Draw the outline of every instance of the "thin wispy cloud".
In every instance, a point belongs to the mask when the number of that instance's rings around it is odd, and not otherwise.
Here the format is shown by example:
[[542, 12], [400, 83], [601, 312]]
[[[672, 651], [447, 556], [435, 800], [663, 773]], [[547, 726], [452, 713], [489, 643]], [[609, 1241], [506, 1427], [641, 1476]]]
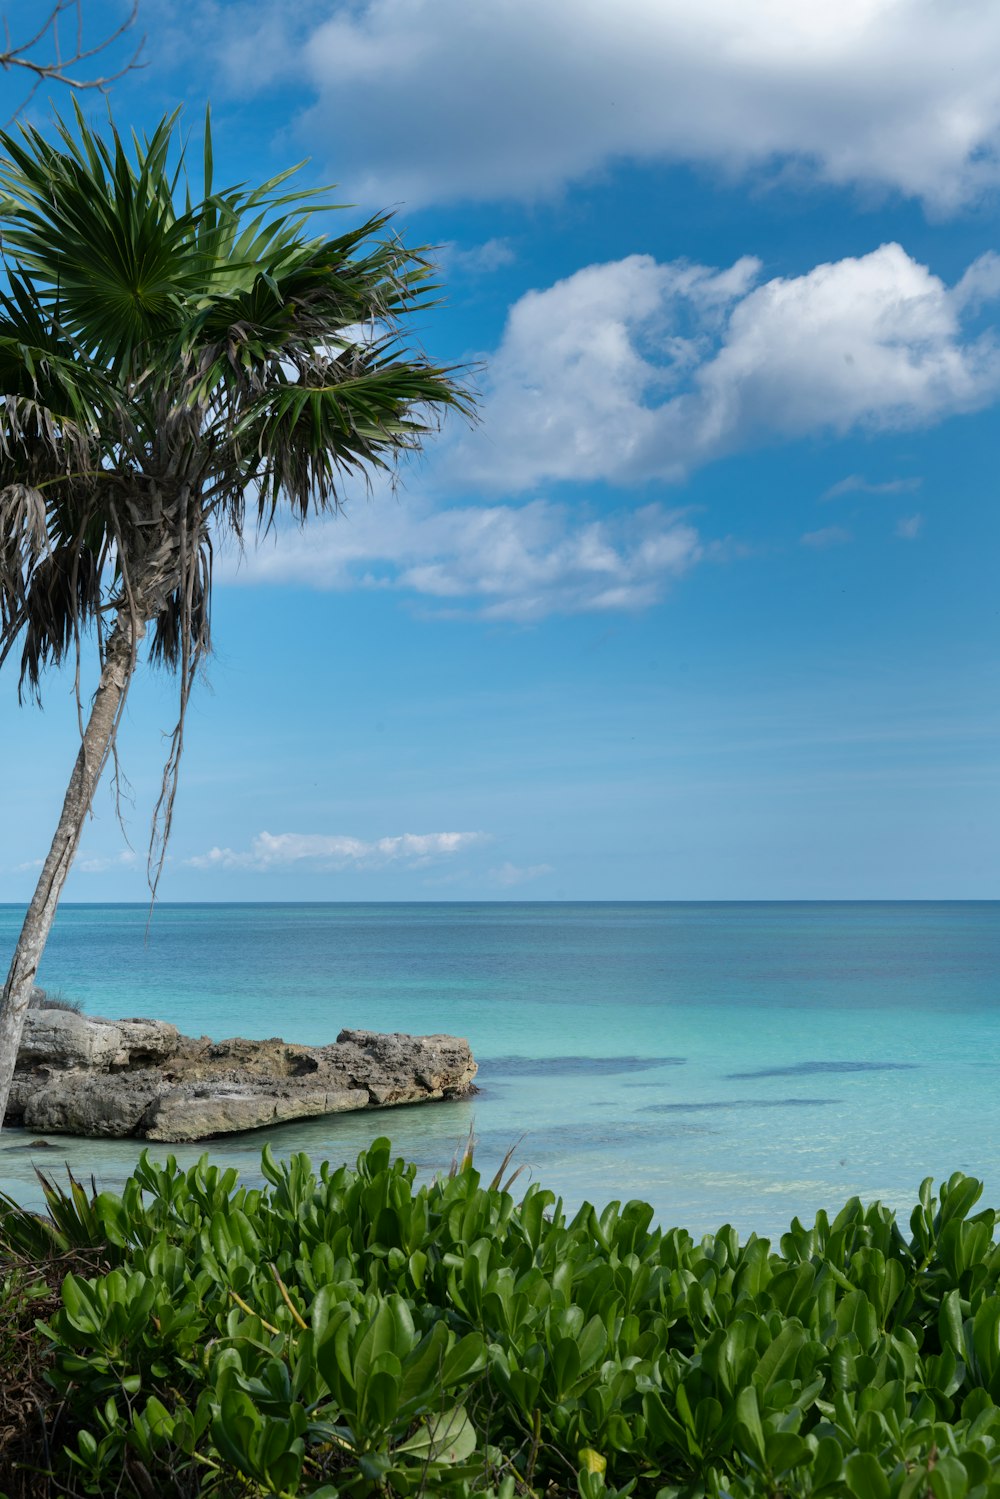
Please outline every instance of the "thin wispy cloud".
[[523, 505], [464, 506], [435, 510], [426, 499], [407, 493], [400, 501], [383, 494], [305, 530], [289, 529], [263, 543], [238, 564], [230, 556], [221, 575], [236, 583], [297, 583], [325, 589], [394, 590], [421, 598], [435, 608], [489, 619], [528, 622], [550, 615], [639, 611], [659, 601], [671, 582], [688, 571], [706, 555], [706, 549], [686, 513], [651, 505], [601, 518], [587, 518], [569, 507], [537, 499]]
[[846, 544], [852, 541], [852, 533], [843, 527], [837, 526], [830, 526], [804, 533], [800, 538], [801, 544], [816, 550], [821, 550]]
[[902, 539], [910, 541], [916, 540], [920, 535], [924, 526], [924, 516], [918, 513], [898, 519], [895, 529], [895, 535]]
[[516, 262], [516, 254], [510, 240], [504, 237], [494, 237], [480, 244], [464, 246], [454, 242], [445, 242], [434, 251], [434, 261], [443, 274], [457, 273], [469, 276], [489, 275]]
[[[99, 855], [85, 856], [76, 860], [73, 866], [74, 873], [93, 874], [100, 874], [115, 870], [133, 868], [138, 862], [138, 857], [134, 850], [127, 849], [113, 855]], [[45, 861], [41, 858], [35, 858], [15, 864], [14, 871], [19, 872], [37, 871], [42, 868]]]
[[138, 856], [134, 850], [126, 849], [114, 855], [100, 855], [82, 858], [75, 863], [74, 869], [79, 872], [87, 874], [99, 874], [108, 872], [112, 870], [132, 867], [138, 864]]
[[918, 477], [898, 477], [883, 481], [872, 481], [860, 474], [851, 474], [830, 486], [821, 496], [821, 500], [830, 500], [852, 493], [861, 493], [875, 495], [892, 495], [915, 492], [922, 486], [922, 479]]
[[498, 886], [504, 888], [511, 888], [531, 882], [553, 872], [552, 866], [545, 863], [527, 866], [518, 866], [510, 862], [505, 863], [489, 871], [488, 877]]
[[277, 834], [261, 831], [246, 849], [216, 847], [183, 861], [190, 868], [205, 870], [241, 870], [262, 872], [294, 867], [324, 871], [348, 869], [378, 869], [394, 864], [412, 868], [421, 868], [439, 859], [447, 859], [489, 840], [489, 835], [476, 831], [394, 835], [368, 841], [345, 835], [309, 834], [288, 832]]

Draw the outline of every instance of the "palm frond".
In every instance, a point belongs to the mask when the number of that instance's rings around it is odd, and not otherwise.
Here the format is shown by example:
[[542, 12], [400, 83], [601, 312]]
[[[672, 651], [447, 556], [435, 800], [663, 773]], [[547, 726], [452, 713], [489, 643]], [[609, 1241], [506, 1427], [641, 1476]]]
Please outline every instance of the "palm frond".
[[47, 667], [61, 664], [75, 648], [82, 632], [100, 616], [102, 598], [100, 574], [93, 554], [86, 546], [72, 544], [52, 549], [34, 567], [26, 593], [19, 687], [19, 696], [23, 696], [25, 689], [36, 698], [39, 694], [41, 677]]
[[[118, 394], [100, 367], [95, 367], [65, 330], [47, 314], [31, 280], [12, 271], [8, 273], [9, 291], [0, 290], [0, 396], [4, 408], [0, 418], [0, 458], [28, 439], [46, 447], [57, 468], [84, 464], [95, 446], [102, 426], [118, 408]], [[19, 463], [29, 459], [29, 448], [20, 453]]]
[[[370, 350], [354, 344], [330, 360], [317, 361], [298, 382], [274, 384], [249, 406], [234, 428], [233, 440], [248, 456], [248, 471], [258, 491], [258, 521], [267, 529], [280, 503], [286, 502], [302, 520], [313, 510], [338, 506], [346, 480], [366, 481], [373, 472], [392, 466], [403, 451], [417, 449], [445, 409], [469, 410], [467, 400], [455, 387], [449, 370], [420, 362], [397, 362], [383, 345]], [[230, 519], [242, 518], [240, 493], [231, 492], [225, 511]]]

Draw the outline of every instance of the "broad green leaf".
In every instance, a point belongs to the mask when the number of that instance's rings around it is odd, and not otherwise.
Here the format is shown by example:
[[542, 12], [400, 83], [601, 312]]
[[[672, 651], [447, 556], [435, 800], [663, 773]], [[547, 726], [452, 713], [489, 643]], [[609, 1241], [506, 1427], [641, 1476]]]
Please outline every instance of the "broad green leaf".
[[735, 1409], [737, 1422], [742, 1438], [748, 1445], [751, 1456], [763, 1466], [766, 1459], [766, 1447], [755, 1387], [751, 1385], [743, 1388], [737, 1396]]
[[890, 1493], [889, 1482], [877, 1457], [871, 1452], [859, 1452], [849, 1457], [846, 1464], [846, 1478], [848, 1489], [854, 1499], [889, 1499]]
[[464, 1461], [476, 1450], [477, 1440], [476, 1431], [463, 1406], [457, 1406], [426, 1420], [415, 1434], [396, 1446], [395, 1451], [428, 1460], [452, 1464]]

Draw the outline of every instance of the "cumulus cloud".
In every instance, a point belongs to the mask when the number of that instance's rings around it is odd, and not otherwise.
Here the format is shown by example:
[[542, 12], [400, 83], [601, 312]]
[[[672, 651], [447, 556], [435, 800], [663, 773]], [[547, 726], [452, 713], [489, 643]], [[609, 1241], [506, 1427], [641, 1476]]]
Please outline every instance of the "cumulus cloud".
[[970, 325], [968, 285], [975, 283], [977, 298], [1000, 294], [1000, 280], [979, 260], [953, 289], [894, 243], [865, 254], [818, 266], [801, 275], [760, 281], [760, 263], [746, 256], [724, 271], [637, 255], [583, 269], [548, 288], [523, 295], [511, 308], [500, 346], [489, 360], [482, 427], [455, 442], [443, 460], [452, 481], [523, 490], [548, 480], [631, 482], [679, 479], [696, 466], [762, 442], [825, 434], [906, 430], [984, 407], [1000, 395], [1000, 351], [993, 336]]
[[247, 870], [260, 872], [294, 866], [325, 870], [381, 868], [394, 862], [413, 868], [421, 867], [437, 859], [450, 857], [489, 839], [483, 832], [443, 832], [424, 834], [403, 834], [367, 841], [344, 835], [287, 833], [275, 834], [263, 831], [254, 837], [249, 848], [244, 850], [216, 847], [186, 860], [188, 866], [199, 869]]
[[683, 513], [652, 505], [598, 519], [577, 515], [568, 507], [537, 499], [524, 505], [466, 506], [435, 510], [424, 500], [408, 495], [399, 503], [382, 494], [372, 503], [349, 508], [345, 514], [302, 530], [287, 530], [249, 554], [237, 569], [230, 561], [222, 575], [235, 582], [298, 583], [321, 588], [395, 589], [422, 597], [438, 609], [475, 613], [481, 618], [528, 621], [553, 613], [604, 612], [641, 609], [659, 600], [668, 582], [691, 568], [704, 553], [698, 534]]
[[902, 517], [898, 520], [895, 530], [896, 536], [902, 539], [912, 541], [917, 539], [923, 530], [924, 518], [922, 514], [916, 513], [910, 516]]
[[877, 495], [906, 493], [920, 489], [923, 480], [918, 477], [900, 477], [878, 482], [869, 481], [865, 476], [856, 473], [847, 476], [829, 487], [820, 498], [824, 500], [830, 500], [851, 493], [863, 493]]
[[[498, 349], [489, 357], [480, 427], [448, 436], [431, 454], [430, 485], [397, 501], [386, 491], [304, 531], [287, 528], [238, 563], [228, 558], [220, 575], [233, 582], [299, 584], [323, 588], [394, 590], [424, 600], [435, 612], [528, 622], [548, 615], [644, 609], [662, 598], [670, 582], [733, 544], [703, 539], [688, 512], [652, 504], [600, 514], [545, 498], [490, 504], [443, 503], [442, 496], [464, 490], [514, 494], [559, 481], [624, 485], [677, 480], [715, 459], [771, 441], [914, 429], [982, 408], [1000, 397], [1000, 348], [969, 311], [1000, 290], [991, 257], [980, 259], [951, 287], [892, 243], [864, 255], [818, 266], [798, 276], [762, 280], [760, 262], [745, 256], [723, 270], [640, 255], [589, 267], [513, 303]], [[903, 494], [920, 487], [919, 477], [874, 481], [854, 472], [831, 486], [824, 499], [852, 493]], [[837, 527], [808, 534], [836, 535]]]
[[332, 142], [341, 181], [378, 203], [544, 196], [621, 160], [701, 162], [732, 173], [793, 167], [818, 181], [893, 190], [920, 198], [941, 212], [978, 197], [997, 183], [1000, 99], [995, 60], [1000, 50], [1000, 8], [973, 0], [843, 0], [836, 6], [789, 0], [618, 0], [614, 6], [592, 0], [507, 0], [501, 5], [468, 4], [468, 0], [362, 0], [301, 9], [257, 0], [253, 6], [227, 7], [229, 74], [241, 89], [274, 79], [276, 69], [314, 91], [315, 101], [301, 123], [311, 142]]

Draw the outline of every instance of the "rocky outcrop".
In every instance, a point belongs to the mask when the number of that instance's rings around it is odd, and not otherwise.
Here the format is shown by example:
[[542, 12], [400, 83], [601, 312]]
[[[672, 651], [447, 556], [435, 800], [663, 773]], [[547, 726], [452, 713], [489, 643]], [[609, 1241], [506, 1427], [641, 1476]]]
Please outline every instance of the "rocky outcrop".
[[309, 1047], [275, 1039], [260, 1041], [235, 1038], [219, 1042], [184, 1036], [172, 1024], [142, 1019], [113, 1021], [64, 1011], [30, 1009], [27, 1018], [5, 1121], [37, 1132], [119, 1137], [130, 1136], [164, 1142], [192, 1141], [312, 1116], [465, 1096], [471, 1092], [477, 1068], [466, 1040], [445, 1035], [413, 1036], [344, 1029], [332, 1045]]

